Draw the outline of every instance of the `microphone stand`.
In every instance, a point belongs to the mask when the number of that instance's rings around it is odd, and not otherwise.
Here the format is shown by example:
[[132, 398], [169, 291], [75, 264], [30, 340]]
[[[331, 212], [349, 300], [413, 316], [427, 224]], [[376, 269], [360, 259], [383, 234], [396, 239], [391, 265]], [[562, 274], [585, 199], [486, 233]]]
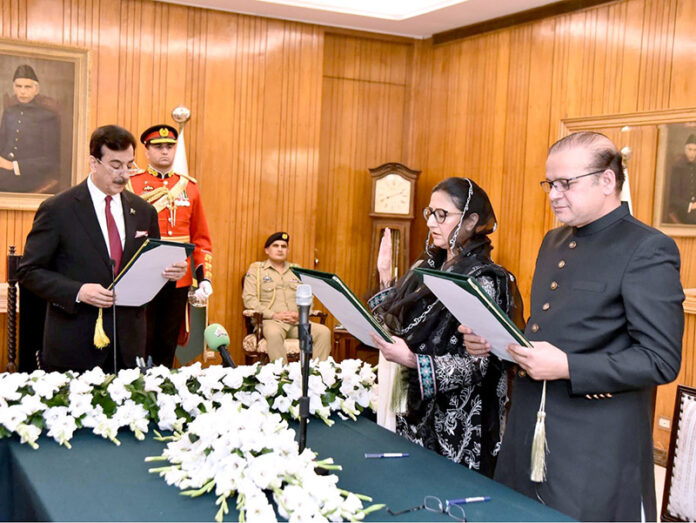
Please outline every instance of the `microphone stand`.
[[300, 454], [306, 447], [307, 426], [309, 415], [309, 403], [308, 388], [309, 370], [313, 347], [313, 343], [310, 331], [310, 325], [307, 317], [301, 314], [298, 328], [301, 352], [302, 392], [299, 405], [300, 420], [299, 435], [299, 450]]
[[[118, 374], [117, 373], [117, 355], [116, 351], [117, 343], [116, 311], [116, 300], [115, 291], [113, 291], [112, 318], [113, 336], [112, 334], [113, 342], [113, 363], [114, 375]], [[116, 263], [114, 259], [110, 259], [111, 270], [112, 274], [112, 290], [114, 289], [113, 285], [115, 281], [115, 267]]]

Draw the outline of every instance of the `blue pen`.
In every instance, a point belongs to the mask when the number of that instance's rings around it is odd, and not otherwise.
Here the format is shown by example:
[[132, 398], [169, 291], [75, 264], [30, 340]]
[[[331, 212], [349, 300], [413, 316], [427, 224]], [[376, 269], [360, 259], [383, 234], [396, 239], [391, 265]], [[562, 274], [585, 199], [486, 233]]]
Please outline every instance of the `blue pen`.
[[446, 506], [452, 505], [465, 504], [479, 502], [485, 502], [490, 500], [490, 496], [480, 496], [476, 497], [470, 497], [458, 499], [446, 500]]
[[400, 458], [409, 457], [409, 453], [365, 453], [364, 456], [366, 458]]

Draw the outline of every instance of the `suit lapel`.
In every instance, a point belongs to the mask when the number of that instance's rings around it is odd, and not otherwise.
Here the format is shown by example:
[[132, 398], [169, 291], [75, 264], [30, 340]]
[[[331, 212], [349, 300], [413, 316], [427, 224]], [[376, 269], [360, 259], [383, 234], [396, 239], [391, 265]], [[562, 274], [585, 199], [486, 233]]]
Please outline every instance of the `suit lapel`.
[[124, 245], [123, 257], [121, 265], [123, 267], [131, 258], [137, 249], [136, 248], [135, 235], [137, 223], [136, 222], [137, 217], [131, 200], [132, 194], [125, 190], [121, 194], [121, 203], [122, 203], [126, 237]]
[[75, 213], [79, 221], [86, 233], [89, 239], [89, 243], [96, 251], [106, 266], [110, 269], [108, 250], [97, 218], [96, 213], [87, 185], [86, 179], [78, 187], [78, 191], [74, 194], [77, 201], [75, 209]]

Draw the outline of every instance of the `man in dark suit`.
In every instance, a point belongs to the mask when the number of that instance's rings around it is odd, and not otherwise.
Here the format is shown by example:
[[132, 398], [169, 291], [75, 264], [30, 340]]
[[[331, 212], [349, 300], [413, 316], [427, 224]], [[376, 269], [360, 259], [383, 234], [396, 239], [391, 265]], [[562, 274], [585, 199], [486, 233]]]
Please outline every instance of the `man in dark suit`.
[[[84, 182], [43, 202], [37, 211], [18, 272], [20, 284], [47, 301], [43, 349], [41, 355], [42, 367], [47, 370], [85, 370], [100, 366], [109, 372], [113, 370], [113, 343], [112, 318], [113, 292], [107, 289], [112, 279], [112, 258], [115, 263], [115, 273], [130, 259], [147, 237], [160, 238], [156, 209], [150, 204], [124, 189], [133, 170], [135, 140], [129, 131], [117, 126], [109, 125], [95, 129], [90, 141], [90, 175]], [[146, 325], [144, 307], [117, 307], [117, 352], [119, 368], [135, 366], [135, 356], [145, 356]], [[103, 325], [111, 343], [101, 350], [94, 345], [94, 332], [99, 308], [103, 308]], [[175, 281], [182, 277], [187, 269], [183, 260], [164, 270], [163, 277]]]
[[0, 125], [0, 191], [19, 192], [50, 192], [59, 178], [59, 154], [60, 134], [58, 118], [55, 112], [39, 104], [38, 99], [40, 88], [38, 78], [31, 66], [24, 64], [16, 69], [13, 79], [13, 88], [16, 104], [5, 107]]
[[[532, 287], [530, 315], [525, 332], [534, 348], [509, 345], [507, 350], [520, 367], [515, 377], [511, 397], [512, 403], [495, 474], [495, 479], [580, 521], [656, 521], [652, 432], [653, 396], [656, 386], [673, 381], [679, 373], [684, 320], [679, 251], [673, 239], [633, 218], [619, 198], [624, 177], [619, 150], [605, 135], [589, 132], [571, 134], [551, 147], [546, 164], [546, 180], [542, 181], [557, 219], [566, 225], [548, 232], [539, 251]], [[546, 477], [530, 479], [532, 445], [544, 381], [546, 385]], [[476, 334], [464, 327], [466, 348], [473, 356], [485, 356], [491, 346]]]

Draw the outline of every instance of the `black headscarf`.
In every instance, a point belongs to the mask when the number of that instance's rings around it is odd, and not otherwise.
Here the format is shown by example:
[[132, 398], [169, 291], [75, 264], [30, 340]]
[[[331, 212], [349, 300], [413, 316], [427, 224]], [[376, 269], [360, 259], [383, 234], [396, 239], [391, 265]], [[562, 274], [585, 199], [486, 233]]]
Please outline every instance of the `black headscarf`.
[[[430, 236], [426, 242], [426, 248], [411, 268], [426, 267], [474, 277], [489, 276], [494, 282], [497, 299], [503, 310], [517, 323], [522, 321], [522, 303], [513, 277], [502, 267], [493, 263], [490, 257], [492, 246], [488, 235], [496, 230], [497, 222], [493, 208], [485, 191], [469, 178], [448, 178], [436, 186], [432, 192], [442, 191], [448, 195], [462, 214], [458, 225], [451, 233], [447, 243], [454, 256], [447, 262], [447, 250], [429, 244]], [[380, 306], [379, 314], [387, 327], [396, 334], [404, 337], [411, 348], [415, 349], [424, 339], [428, 337], [439, 320], [440, 314], [447, 311], [424, 284], [421, 276], [409, 269], [405, 276], [396, 282], [393, 292]], [[478, 214], [478, 219], [470, 238], [461, 226], [463, 221], [474, 213]], [[418, 321], [419, 315], [424, 317]]]

